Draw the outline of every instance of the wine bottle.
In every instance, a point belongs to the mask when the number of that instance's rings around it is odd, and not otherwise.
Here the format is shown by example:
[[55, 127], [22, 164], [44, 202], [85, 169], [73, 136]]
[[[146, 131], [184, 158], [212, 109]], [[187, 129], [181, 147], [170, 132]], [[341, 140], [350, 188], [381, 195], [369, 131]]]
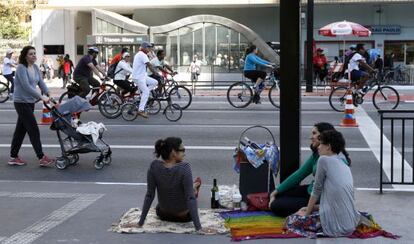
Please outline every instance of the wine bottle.
[[212, 209], [216, 209], [219, 208], [219, 190], [217, 184], [217, 179], [214, 179], [213, 182], [213, 186], [211, 190], [211, 207]]

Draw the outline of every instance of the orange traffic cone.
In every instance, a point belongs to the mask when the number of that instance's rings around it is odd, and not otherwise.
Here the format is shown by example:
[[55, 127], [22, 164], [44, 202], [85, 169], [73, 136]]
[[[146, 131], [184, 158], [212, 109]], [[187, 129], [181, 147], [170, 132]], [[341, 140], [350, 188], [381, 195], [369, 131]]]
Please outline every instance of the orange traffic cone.
[[41, 120], [39, 124], [42, 125], [48, 125], [52, 124], [53, 120], [49, 109], [44, 106], [46, 105], [43, 105], [42, 116]]
[[340, 125], [342, 127], [358, 127], [358, 125], [354, 116], [354, 108], [352, 92], [353, 91], [349, 90], [348, 91], [346, 95], [346, 102], [345, 106], [344, 117]]

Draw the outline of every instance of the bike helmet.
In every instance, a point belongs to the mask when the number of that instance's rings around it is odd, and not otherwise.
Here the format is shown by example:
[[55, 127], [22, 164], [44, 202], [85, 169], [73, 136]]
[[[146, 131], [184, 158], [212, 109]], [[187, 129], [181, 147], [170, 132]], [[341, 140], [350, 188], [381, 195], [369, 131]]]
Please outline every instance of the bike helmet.
[[99, 53], [99, 49], [97, 47], [93, 46], [88, 48], [88, 53]]

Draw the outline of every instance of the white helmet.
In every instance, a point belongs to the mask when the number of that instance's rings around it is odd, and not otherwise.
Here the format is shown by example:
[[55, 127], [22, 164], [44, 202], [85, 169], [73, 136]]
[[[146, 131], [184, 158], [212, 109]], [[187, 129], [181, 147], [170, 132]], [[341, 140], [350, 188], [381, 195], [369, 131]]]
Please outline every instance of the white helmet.
[[95, 53], [99, 53], [99, 49], [97, 47], [93, 46], [88, 48], [88, 53], [95, 52]]

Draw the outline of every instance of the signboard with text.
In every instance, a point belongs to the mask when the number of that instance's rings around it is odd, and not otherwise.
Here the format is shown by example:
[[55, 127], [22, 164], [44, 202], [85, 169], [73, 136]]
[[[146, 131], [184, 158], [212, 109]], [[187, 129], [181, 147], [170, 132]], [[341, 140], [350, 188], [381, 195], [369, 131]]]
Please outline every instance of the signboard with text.
[[396, 34], [401, 34], [401, 26], [399, 25], [372, 25], [371, 27], [370, 25], [370, 29], [373, 35], [374, 34], [393, 34], [398, 35]]
[[139, 44], [143, 42], [143, 41], [147, 41], [148, 39], [147, 35], [88, 35], [87, 37], [87, 41], [88, 45], [129, 45], [127, 44], [134, 45]]

